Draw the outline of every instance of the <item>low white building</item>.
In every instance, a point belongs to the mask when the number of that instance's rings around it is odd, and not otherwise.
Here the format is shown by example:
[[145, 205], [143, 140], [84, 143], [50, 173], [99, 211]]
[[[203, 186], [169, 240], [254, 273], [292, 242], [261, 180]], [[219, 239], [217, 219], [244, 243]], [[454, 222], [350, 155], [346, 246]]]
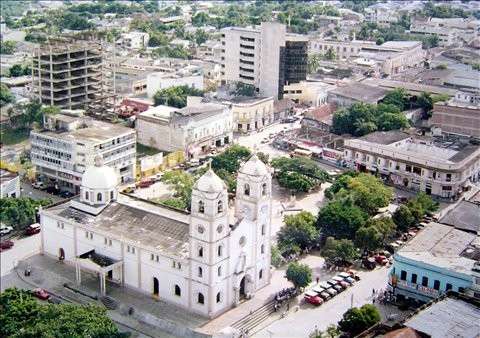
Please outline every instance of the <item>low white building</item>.
[[253, 97], [239, 96], [231, 99], [230, 102], [232, 107], [233, 121], [233, 132], [246, 133], [256, 130], [258, 130], [274, 122], [274, 104], [273, 106], [274, 98], [272, 97]]
[[232, 126], [232, 111], [227, 105], [200, 102], [181, 109], [164, 106], [153, 107], [137, 116], [136, 128], [138, 137], [138, 142], [159, 149], [167, 151], [175, 151], [182, 150], [190, 158], [194, 157], [198, 154], [208, 151], [213, 146], [221, 146], [231, 143], [233, 139]]
[[429, 36], [436, 36], [438, 39], [438, 46], [443, 47], [448, 47], [456, 45], [458, 42], [458, 33], [456, 28], [443, 27], [442, 25], [438, 24], [434, 26], [427, 24], [410, 24], [410, 35]]
[[443, 198], [457, 199], [465, 189], [469, 189], [472, 183], [478, 181], [480, 177], [480, 146], [467, 145], [457, 148], [448, 146], [452, 144], [436, 145], [432, 143], [428, 143], [424, 140], [415, 140], [409, 134], [399, 131], [390, 131], [388, 132], [375, 132], [356, 139], [345, 140], [344, 149], [344, 159], [349, 166], [355, 168], [361, 172], [368, 172], [377, 175], [392, 185], [410, 189]]
[[20, 181], [18, 172], [13, 172], [6, 169], [0, 169], [0, 198], [16, 198], [20, 197]]
[[57, 259], [66, 264], [76, 266], [77, 283], [81, 285], [83, 273], [98, 275], [101, 293], [106, 295], [106, 280], [207, 317], [214, 317], [238, 305], [243, 299], [252, 296], [256, 291], [270, 283], [270, 238], [271, 234], [272, 182], [270, 171], [255, 153], [239, 170], [238, 174], [234, 214], [229, 214], [227, 186], [210, 168], [196, 183], [192, 188], [191, 214], [175, 211], [117, 193], [117, 180], [113, 169], [102, 165], [101, 156], [96, 156], [95, 166], [87, 169], [83, 175], [80, 195], [74, 199], [42, 209], [40, 222], [42, 226], [42, 254]]
[[94, 120], [78, 115], [64, 111], [64, 114], [55, 114], [44, 116], [44, 122], [45, 130], [39, 131], [32, 131], [30, 135], [31, 151], [31, 158], [32, 164], [36, 165], [37, 179], [48, 185], [54, 185], [63, 190], [68, 190], [74, 193], [78, 193], [83, 172], [94, 163], [94, 156], [98, 151], [104, 158], [105, 164], [115, 170], [120, 182], [135, 180], [136, 160], [136, 135], [135, 130], [128, 128]]
[[118, 44], [125, 47], [135, 49], [140, 49], [145, 48], [148, 46], [149, 38], [149, 33], [143, 32], [134, 31], [134, 32], [125, 33], [121, 34], [121, 37], [115, 42]]
[[193, 88], [203, 91], [203, 83], [204, 79], [203, 75], [199, 74], [185, 74], [177, 73], [173, 74], [171, 73], [155, 72], [147, 75], [147, 94], [149, 98], [152, 98], [155, 93], [159, 90], [175, 86], [181, 86], [186, 85]]

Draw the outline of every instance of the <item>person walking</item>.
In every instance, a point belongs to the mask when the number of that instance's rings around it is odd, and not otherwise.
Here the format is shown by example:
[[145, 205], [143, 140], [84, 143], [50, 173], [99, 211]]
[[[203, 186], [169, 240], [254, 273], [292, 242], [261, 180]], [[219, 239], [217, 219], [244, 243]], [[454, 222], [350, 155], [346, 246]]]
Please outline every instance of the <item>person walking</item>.
[[372, 294], [373, 295], [375, 295], [375, 289], [373, 289]]

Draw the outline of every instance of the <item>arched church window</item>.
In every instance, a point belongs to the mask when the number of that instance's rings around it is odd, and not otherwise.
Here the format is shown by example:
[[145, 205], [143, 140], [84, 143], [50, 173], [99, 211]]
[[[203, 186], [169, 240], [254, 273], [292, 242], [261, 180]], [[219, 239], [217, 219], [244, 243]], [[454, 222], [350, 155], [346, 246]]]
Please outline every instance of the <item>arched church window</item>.
[[102, 201], [102, 193], [98, 193], [97, 196], [97, 201]]
[[264, 254], [265, 252], [265, 246], [263, 243], [261, 246], [261, 254]]
[[251, 195], [250, 194], [250, 186], [247, 182], [244, 186], [244, 194], [247, 196]]
[[85, 199], [88, 200], [89, 200], [89, 192], [87, 192], [89, 191], [85, 192]]
[[219, 278], [222, 274], [222, 268], [220, 265], [217, 270], [217, 274]]
[[261, 228], [261, 234], [264, 235], [266, 234], [266, 226], [264, 223]]
[[217, 208], [217, 213], [219, 214], [223, 212], [223, 201], [218, 201]]
[[175, 285], [175, 295], [177, 296], [181, 296], [181, 290], [179, 286], [177, 285]]
[[221, 293], [219, 293], [221, 292], [217, 293], [216, 298], [216, 302], [219, 303], [221, 302]]
[[201, 247], [198, 247], [198, 257], [203, 257], [203, 247], [199, 246]]
[[200, 213], [204, 213], [205, 210], [204, 203], [203, 201], [199, 201], [198, 204], [198, 212]]
[[263, 196], [267, 194], [267, 184], [265, 183], [263, 183], [261, 187], [261, 193]]
[[114, 193], [112, 190], [110, 193], [110, 200], [113, 200], [114, 198]]
[[202, 267], [199, 267], [198, 270], [198, 277], [203, 277], [203, 271]]
[[217, 251], [219, 257], [221, 257], [223, 254], [223, 246], [221, 245], [219, 245]]
[[203, 304], [204, 304], [204, 295], [201, 293], [199, 293], [198, 296], [198, 303]]
[[263, 277], [263, 270], [262, 268], [259, 272], [259, 279], [262, 279]]

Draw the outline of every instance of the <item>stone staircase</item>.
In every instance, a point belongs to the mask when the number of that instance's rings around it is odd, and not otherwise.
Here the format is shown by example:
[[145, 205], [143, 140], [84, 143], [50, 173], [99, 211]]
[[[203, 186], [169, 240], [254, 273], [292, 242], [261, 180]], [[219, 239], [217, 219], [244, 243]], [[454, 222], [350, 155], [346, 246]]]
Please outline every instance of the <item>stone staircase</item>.
[[275, 300], [271, 300], [259, 308], [255, 310], [250, 314], [231, 325], [234, 328], [240, 330], [248, 330], [249, 334], [253, 334], [254, 330], [257, 326], [268, 318], [274, 311], [274, 306]]
[[117, 307], [117, 302], [113, 299], [107, 296], [103, 296], [98, 299], [104, 304], [104, 306], [109, 310], [115, 310]]

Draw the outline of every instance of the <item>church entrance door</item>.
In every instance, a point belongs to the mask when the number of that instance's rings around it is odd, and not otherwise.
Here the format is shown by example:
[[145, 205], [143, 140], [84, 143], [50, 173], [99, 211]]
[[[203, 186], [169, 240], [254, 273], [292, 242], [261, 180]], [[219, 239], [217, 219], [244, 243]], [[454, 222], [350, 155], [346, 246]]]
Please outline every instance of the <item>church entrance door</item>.
[[157, 278], [155, 276], [153, 279], [153, 295], [158, 297], [159, 293], [159, 282]]

